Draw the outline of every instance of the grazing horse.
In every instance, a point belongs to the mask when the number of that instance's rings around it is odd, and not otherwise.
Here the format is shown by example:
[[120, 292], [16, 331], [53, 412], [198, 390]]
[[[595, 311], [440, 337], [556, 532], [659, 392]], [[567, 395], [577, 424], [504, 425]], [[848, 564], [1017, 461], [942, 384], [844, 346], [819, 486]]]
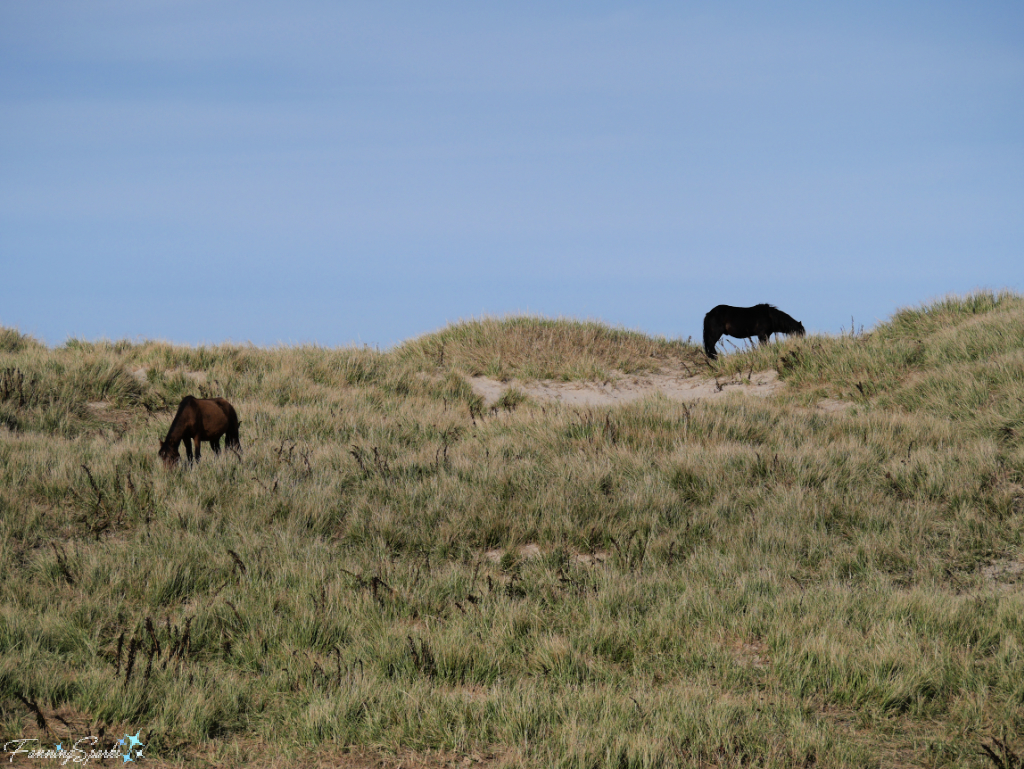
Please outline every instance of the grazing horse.
[[192, 441], [195, 446], [195, 462], [200, 460], [200, 441], [208, 441], [215, 454], [219, 453], [221, 436], [225, 436], [225, 445], [240, 452], [239, 429], [239, 421], [233, 406], [224, 398], [206, 399], [197, 399], [190, 395], [184, 397], [180, 403], [167, 435], [160, 445], [159, 456], [168, 468], [174, 467], [180, 460], [178, 449], [179, 443], [184, 441], [187, 460], [192, 463], [193, 458]]
[[766, 344], [772, 333], [780, 333], [804, 335], [806, 330], [800, 322], [769, 304], [761, 304], [748, 308], [719, 305], [705, 315], [703, 336], [705, 351], [709, 359], [716, 359], [715, 345], [724, 334], [738, 338], [758, 337], [759, 343]]

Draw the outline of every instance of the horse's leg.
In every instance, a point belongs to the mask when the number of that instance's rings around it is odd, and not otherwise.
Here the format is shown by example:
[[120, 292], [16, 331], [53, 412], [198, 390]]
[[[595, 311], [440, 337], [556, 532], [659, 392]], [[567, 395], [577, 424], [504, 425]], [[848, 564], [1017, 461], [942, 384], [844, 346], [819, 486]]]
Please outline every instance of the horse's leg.
[[187, 437], [183, 440], [186, 456], [187, 461], [190, 465], [193, 460], [193, 454], [191, 442], [191, 438]]
[[709, 360], [715, 360], [717, 357], [717, 353], [715, 348], [718, 338], [709, 336], [704, 338], [704, 347], [706, 355]]
[[[710, 337], [710, 351], [707, 356], [712, 360], [716, 360], [718, 358], [716, 348], [718, 342], [724, 334], [719, 332], [714, 334]], [[706, 352], [708, 352], [708, 345], [706, 340], [705, 345]]]
[[759, 345], [765, 345], [769, 342], [770, 334], [768, 333], [760, 333], [758, 335]]
[[198, 434], [194, 437], [195, 451], [195, 460], [198, 464], [201, 456], [201, 440]]
[[211, 448], [215, 455], [219, 455], [220, 447], [220, 437], [210, 439], [210, 444]]
[[712, 322], [705, 321], [704, 334], [704, 346], [707, 357], [711, 360], [715, 360], [717, 356], [715, 347], [722, 334], [721, 330]]

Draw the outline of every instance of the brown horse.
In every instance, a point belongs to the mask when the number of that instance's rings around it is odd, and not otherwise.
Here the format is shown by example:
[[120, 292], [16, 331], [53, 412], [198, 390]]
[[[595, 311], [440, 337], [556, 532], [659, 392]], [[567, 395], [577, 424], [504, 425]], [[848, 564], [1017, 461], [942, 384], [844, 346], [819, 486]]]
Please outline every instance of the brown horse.
[[190, 395], [184, 397], [180, 403], [167, 435], [160, 445], [159, 456], [168, 468], [174, 467], [180, 460], [178, 449], [179, 443], [184, 441], [187, 460], [193, 462], [192, 441], [195, 446], [195, 462], [200, 460], [200, 441], [208, 441], [215, 454], [219, 453], [221, 436], [225, 436], [225, 443], [228, 448], [241, 452], [239, 437], [239, 421], [233, 406], [224, 398], [208, 399], [197, 399]]

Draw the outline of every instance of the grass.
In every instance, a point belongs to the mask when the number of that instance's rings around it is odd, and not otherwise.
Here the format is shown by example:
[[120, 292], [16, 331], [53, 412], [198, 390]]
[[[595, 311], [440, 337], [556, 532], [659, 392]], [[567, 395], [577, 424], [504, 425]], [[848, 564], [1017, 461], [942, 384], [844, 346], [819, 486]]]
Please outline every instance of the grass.
[[422, 367], [436, 367], [470, 376], [485, 375], [504, 380], [516, 377], [521, 379], [600, 380], [617, 375], [642, 373], [658, 369], [670, 363], [698, 368], [704, 356], [693, 343], [653, 338], [638, 332], [608, 327], [600, 323], [557, 320], [526, 316], [503, 319], [489, 318], [457, 324], [439, 332], [409, 341], [396, 350], [397, 359]]
[[[0, 340], [0, 740], [37, 736], [46, 746], [69, 736], [141, 730], [148, 759], [197, 764], [384, 762], [437, 766], [469, 760], [497, 766], [621, 767], [696, 766], [1017, 766], [1024, 749], [1024, 593], [1018, 580], [1024, 533], [1024, 297], [981, 293], [900, 312], [867, 334], [797, 339], [723, 356], [711, 369], [694, 346], [587, 323], [520, 318], [462, 323], [384, 353], [362, 349], [211, 347], [72, 341], [53, 350], [7, 328]], [[724, 376], [776, 368], [788, 386], [778, 396], [683, 404], [656, 397], [614, 408], [571, 409], [506, 391], [500, 409], [484, 410], [465, 377], [599, 379], [665, 367]], [[205, 454], [199, 466], [167, 472], [156, 450], [181, 396], [229, 397], [240, 413], [243, 456]], [[848, 405], [835, 413], [815, 408], [824, 397]]]

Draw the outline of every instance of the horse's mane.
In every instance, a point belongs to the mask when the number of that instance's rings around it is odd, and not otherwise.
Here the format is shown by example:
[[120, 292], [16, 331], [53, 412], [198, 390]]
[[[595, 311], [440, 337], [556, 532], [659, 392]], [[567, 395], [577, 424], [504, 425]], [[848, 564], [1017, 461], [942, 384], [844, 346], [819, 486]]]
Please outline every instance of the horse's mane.
[[169, 438], [175, 426], [185, 410], [194, 404], [196, 400], [194, 396], [190, 395], [186, 395], [181, 401], [169, 428], [168, 433], [168, 438]]
[[789, 333], [793, 330], [799, 329], [802, 330], [802, 324], [794, 318], [771, 304], [758, 305], [764, 308], [764, 311], [771, 317], [773, 325], [776, 325], [776, 331], [781, 331], [784, 333]]

